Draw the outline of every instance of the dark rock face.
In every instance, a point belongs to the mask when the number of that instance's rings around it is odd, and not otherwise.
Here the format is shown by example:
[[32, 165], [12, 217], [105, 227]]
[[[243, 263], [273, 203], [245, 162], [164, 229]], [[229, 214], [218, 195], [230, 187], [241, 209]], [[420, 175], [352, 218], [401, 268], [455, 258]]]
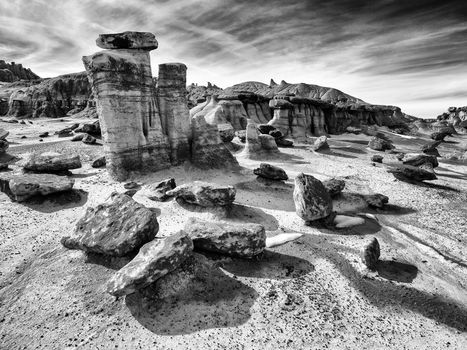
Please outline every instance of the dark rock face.
[[15, 62], [7, 63], [3, 60], [0, 60], [0, 82], [13, 82], [19, 80], [29, 80], [40, 79], [40, 77], [34, 73], [28, 68], [24, 68], [21, 64], [15, 64]]
[[438, 152], [437, 148], [441, 143], [443, 141], [434, 141], [426, 144], [421, 147], [421, 151], [426, 154], [435, 156], [436, 157], [440, 157], [439, 150]]
[[23, 167], [26, 171], [27, 170], [40, 173], [57, 173], [73, 169], [76, 169], [82, 167], [79, 155], [77, 156], [63, 155], [58, 153], [50, 152], [40, 154], [34, 153], [30, 154], [30, 155]]
[[450, 132], [435, 132], [430, 135], [431, 139], [435, 140], [436, 141], [444, 141], [445, 137], [450, 136], [452, 136], [452, 133]]
[[381, 151], [390, 150], [396, 148], [388, 141], [383, 139], [376, 136], [370, 140], [368, 145], [369, 147], [370, 148], [374, 150]]
[[100, 34], [96, 41], [96, 45], [101, 48], [106, 49], [135, 49], [150, 50], [157, 49], [158, 43], [153, 33], [128, 31], [126, 32], [110, 34]]
[[74, 184], [74, 180], [68, 177], [49, 174], [24, 174], [16, 175], [2, 174], [0, 177], [0, 190], [5, 193], [14, 201], [22, 202], [34, 196], [39, 195], [45, 196], [46, 195], [58, 192], [68, 191], [72, 189]]
[[393, 167], [387, 170], [389, 172], [393, 174], [396, 178], [404, 181], [411, 180], [417, 181], [432, 180], [438, 179], [434, 172], [423, 169], [422, 168], [409, 165], [398, 165], [400, 166]]
[[232, 204], [235, 199], [236, 191], [233, 186], [224, 186], [198, 181], [195, 182], [186, 184], [179, 186], [174, 189], [167, 192], [166, 194], [170, 196], [174, 196], [183, 200], [188, 203], [198, 205], [204, 207], [208, 207], [223, 206]]
[[267, 179], [276, 180], [287, 180], [288, 178], [287, 174], [286, 173], [282, 168], [278, 167], [265, 163], [260, 163], [260, 167], [255, 169], [254, 170], [254, 174]]
[[159, 239], [155, 239], [141, 247], [140, 251], [131, 262], [118, 271], [114, 275], [107, 284], [107, 292], [117, 297], [133, 293], [138, 290], [147, 286], [179, 267], [187, 258], [191, 256], [193, 248], [193, 243], [185, 232], [181, 231], [173, 235]]
[[332, 211], [332, 202], [330, 194], [322, 183], [317, 179], [310, 175], [300, 173], [295, 179], [295, 186], [293, 196], [297, 215], [306, 221], [313, 221], [324, 218], [330, 215]]
[[383, 208], [385, 204], [387, 204], [389, 201], [389, 197], [386, 196], [378, 193], [374, 194], [365, 196], [365, 200], [368, 204], [369, 207], [378, 208]]
[[105, 166], [106, 164], [106, 160], [105, 156], [103, 156], [98, 158], [93, 161], [91, 166], [94, 168], [100, 168]]
[[241, 224], [237, 223], [233, 224], [225, 222], [212, 222], [191, 218], [187, 223], [184, 229], [192, 240], [196, 250], [209, 251], [227, 255], [248, 258], [254, 257], [264, 251], [266, 244], [266, 234], [263, 226], [256, 224]]
[[61, 241], [64, 246], [71, 249], [79, 249], [87, 252], [91, 252], [114, 256], [122, 256], [135, 251], [144, 244], [154, 239], [158, 231], [159, 227], [156, 215], [153, 211], [136, 202], [130, 197], [124, 194], [113, 193], [108, 200], [94, 208], [88, 208], [85, 214], [77, 223], [76, 228], [72, 236], [63, 237]]
[[371, 160], [372, 162], [381, 163], [382, 163], [384, 157], [380, 155], [374, 154], [376, 155], [372, 155]]
[[274, 126], [266, 124], [261, 124], [257, 125], [257, 127], [258, 131], [262, 134], [270, 134], [270, 132], [277, 130]]
[[226, 124], [219, 124], [217, 125], [220, 136], [223, 142], [226, 143], [230, 142], [234, 139], [235, 135], [235, 131], [233, 127], [228, 123], [224, 123]]
[[378, 241], [375, 237], [369, 244], [364, 247], [362, 254], [362, 262], [371, 270], [375, 270], [378, 261], [380, 256], [380, 246]]
[[422, 154], [406, 154], [403, 161], [403, 164], [415, 166], [421, 166], [425, 164], [430, 164], [432, 168], [436, 168], [439, 164], [437, 159], [436, 156], [420, 153]]
[[6, 153], [7, 149], [8, 151], [9, 146], [9, 142], [5, 140], [0, 140], [0, 154]]
[[165, 201], [171, 197], [166, 193], [176, 187], [175, 178], [169, 178], [153, 184], [147, 186], [144, 190], [144, 195], [150, 199], [156, 201]]
[[345, 187], [345, 182], [344, 180], [332, 178], [332, 179], [321, 182], [329, 193], [331, 197], [334, 197], [338, 195], [342, 192]]

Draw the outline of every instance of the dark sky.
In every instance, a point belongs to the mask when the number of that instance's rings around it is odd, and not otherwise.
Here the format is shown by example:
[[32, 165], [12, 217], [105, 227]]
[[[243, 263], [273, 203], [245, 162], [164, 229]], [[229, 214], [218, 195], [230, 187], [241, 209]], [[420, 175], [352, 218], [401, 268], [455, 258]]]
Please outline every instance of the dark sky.
[[188, 81], [204, 84], [209, 81], [224, 87], [246, 80], [269, 82], [270, 78], [296, 83], [303, 82], [335, 87], [372, 103], [400, 105], [407, 113], [423, 117], [433, 117], [452, 105], [467, 105], [467, 1], [395, 0], [352, 1], [342, 0], [314, 1], [274, 0], [246, 1], [208, 0], [204, 1], [92, 0], [45, 0], [41, 1], [21, 0], [0, 1], [0, 58], [22, 63], [43, 77], [83, 70], [81, 57], [99, 50], [94, 43], [97, 34], [133, 30], [155, 32], [160, 47], [151, 54], [155, 75], [159, 63], [177, 61], [186, 63], [189, 70]]

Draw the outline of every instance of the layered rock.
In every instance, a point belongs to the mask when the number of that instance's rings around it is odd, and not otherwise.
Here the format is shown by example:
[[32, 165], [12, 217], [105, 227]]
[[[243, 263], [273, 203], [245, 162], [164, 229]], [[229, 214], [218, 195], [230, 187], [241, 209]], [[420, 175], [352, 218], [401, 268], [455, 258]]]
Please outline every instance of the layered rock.
[[173, 235], [159, 239], [155, 239], [141, 247], [138, 253], [133, 260], [118, 271], [114, 275], [107, 284], [107, 292], [117, 297], [133, 293], [138, 290], [147, 286], [174, 270], [190, 256], [193, 249], [193, 243], [185, 232], [181, 231]]
[[63, 176], [59, 176], [50, 174], [21, 174], [17, 175], [3, 174], [0, 177], [0, 190], [5, 193], [14, 201], [22, 202], [34, 196], [38, 195], [45, 196], [54, 193], [68, 191], [72, 189], [74, 184], [74, 179]]
[[186, 203], [198, 205], [204, 207], [226, 206], [232, 204], [235, 199], [236, 191], [233, 186], [225, 186], [199, 181], [193, 181], [195, 182], [181, 185], [172, 190], [165, 192], [169, 196], [174, 196], [186, 202]]
[[138, 249], [144, 244], [154, 239], [158, 232], [159, 226], [156, 215], [153, 211], [138, 203], [128, 196], [124, 194], [119, 194], [114, 192], [105, 202], [93, 208], [91, 207], [87, 208], [85, 215], [77, 222], [74, 233], [70, 236], [63, 237], [61, 241], [64, 246], [70, 249], [79, 249], [87, 252], [91, 252], [114, 256], [124, 256]]
[[248, 258], [254, 257], [264, 251], [266, 244], [266, 234], [263, 226], [256, 224], [241, 224], [237, 223], [233, 224], [225, 222], [211, 222], [194, 218], [191, 218], [186, 224], [184, 230], [193, 241], [195, 250], [207, 251], [234, 256]]
[[31, 71], [31, 69], [22, 67], [22, 64], [16, 64], [15, 62], [7, 63], [3, 60], [0, 60], [0, 82], [13, 82], [19, 80], [29, 80], [40, 79], [40, 77]]

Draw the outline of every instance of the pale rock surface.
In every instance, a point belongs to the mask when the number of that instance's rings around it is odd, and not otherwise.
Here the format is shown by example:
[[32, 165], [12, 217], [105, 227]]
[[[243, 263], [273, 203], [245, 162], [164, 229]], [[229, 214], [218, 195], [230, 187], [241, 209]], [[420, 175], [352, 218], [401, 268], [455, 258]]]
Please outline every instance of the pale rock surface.
[[303, 234], [299, 233], [286, 233], [282, 234], [279, 234], [275, 236], [266, 238], [266, 248], [270, 248], [282, 245], [289, 242], [293, 241], [303, 236]]
[[75, 156], [71, 155], [66, 155], [55, 152], [36, 153], [34, 152], [28, 155], [23, 166], [24, 169], [29, 171], [41, 173], [55, 173], [73, 169], [81, 168], [82, 164], [78, 155]]
[[334, 219], [334, 223], [336, 228], [347, 228], [364, 224], [365, 220], [364, 219], [360, 217], [356, 217], [341, 215], [336, 215]]

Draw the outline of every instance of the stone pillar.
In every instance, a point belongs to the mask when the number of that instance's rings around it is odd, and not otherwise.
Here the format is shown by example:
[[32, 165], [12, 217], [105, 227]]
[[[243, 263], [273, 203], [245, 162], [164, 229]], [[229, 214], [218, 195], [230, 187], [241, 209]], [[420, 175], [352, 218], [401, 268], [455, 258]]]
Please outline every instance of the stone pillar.
[[100, 35], [96, 42], [99, 47], [106, 49], [89, 56], [82, 57], [96, 101], [98, 115], [100, 120], [108, 171], [112, 177], [121, 181], [127, 178], [130, 172], [139, 170], [152, 171], [170, 167], [169, 147], [168, 141], [163, 131], [154, 91], [150, 62], [149, 51], [157, 47], [157, 41], [152, 33], [126, 32], [117, 34]]
[[171, 151], [170, 153], [171, 163], [175, 165], [190, 159], [190, 142], [191, 136], [190, 113], [188, 107], [186, 84], [186, 73], [187, 67], [181, 63], [167, 63], [159, 65], [159, 71], [157, 87], [158, 98], [163, 131], [168, 137]]
[[269, 102], [270, 107], [274, 108], [274, 112], [273, 117], [267, 124], [273, 126], [277, 129], [280, 130], [285, 137], [289, 135], [293, 108], [293, 104], [286, 100], [282, 99], [273, 99]]

